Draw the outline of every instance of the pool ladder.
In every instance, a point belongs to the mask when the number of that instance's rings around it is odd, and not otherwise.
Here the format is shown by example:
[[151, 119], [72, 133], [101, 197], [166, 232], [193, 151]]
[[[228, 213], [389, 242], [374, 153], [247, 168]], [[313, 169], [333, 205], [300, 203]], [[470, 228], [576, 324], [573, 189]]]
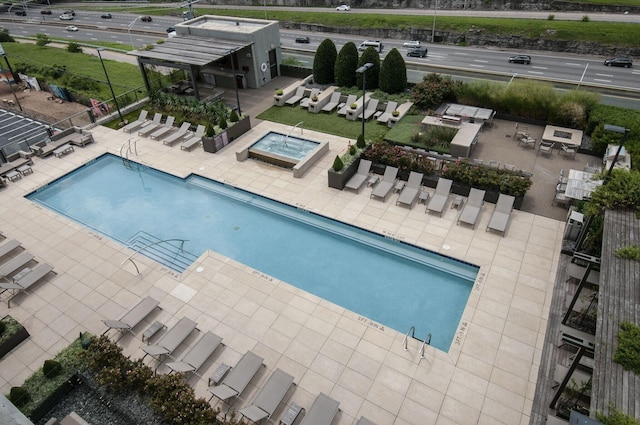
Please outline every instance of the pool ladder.
[[[425, 349], [426, 345], [430, 345], [432, 334], [428, 333], [427, 337], [423, 340], [419, 352], [419, 361], [425, 358]], [[409, 337], [415, 339], [415, 326], [411, 326], [411, 327], [406, 334], [402, 342], [403, 348], [404, 346], [404, 351], [408, 351], [408, 341]]]
[[[122, 159], [124, 166], [129, 169], [132, 169], [131, 162], [129, 158], [129, 154], [133, 152], [136, 156], [138, 155], [137, 150], [137, 139], [132, 137], [127, 140], [120, 148], [120, 155]], [[126, 145], [126, 151], [125, 149]], [[123, 152], [124, 149], [124, 153]]]

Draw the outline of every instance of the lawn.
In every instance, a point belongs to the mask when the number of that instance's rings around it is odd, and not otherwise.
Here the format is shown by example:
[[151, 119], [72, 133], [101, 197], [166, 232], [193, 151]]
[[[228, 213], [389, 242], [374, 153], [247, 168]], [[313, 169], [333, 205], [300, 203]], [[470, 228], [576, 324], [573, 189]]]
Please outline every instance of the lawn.
[[[293, 107], [287, 106], [281, 107], [277, 106], [273, 106], [256, 117], [259, 119], [271, 121], [293, 126], [303, 121], [302, 128], [335, 135], [351, 139], [355, 141], [362, 131], [362, 120], [351, 121], [334, 113], [330, 114], [322, 113], [310, 113], [305, 109], [297, 106]], [[381, 124], [374, 120], [371, 120], [365, 123], [365, 138], [368, 140], [382, 140], [389, 129], [386, 125]]]

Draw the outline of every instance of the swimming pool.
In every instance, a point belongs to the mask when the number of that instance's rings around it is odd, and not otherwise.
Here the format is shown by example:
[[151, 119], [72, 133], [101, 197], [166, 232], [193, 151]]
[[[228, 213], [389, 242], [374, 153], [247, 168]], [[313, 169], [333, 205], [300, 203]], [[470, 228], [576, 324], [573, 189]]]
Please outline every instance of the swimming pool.
[[319, 296], [378, 323], [403, 333], [415, 325], [417, 338], [432, 332], [432, 346], [448, 351], [478, 271], [475, 266], [400, 242], [195, 175], [182, 179], [132, 162], [128, 169], [119, 157], [106, 154], [27, 196], [31, 200], [60, 213], [124, 244], [136, 233], [143, 231], [162, 239], [180, 238], [188, 240], [184, 248], [198, 256], [210, 249], [276, 278]]

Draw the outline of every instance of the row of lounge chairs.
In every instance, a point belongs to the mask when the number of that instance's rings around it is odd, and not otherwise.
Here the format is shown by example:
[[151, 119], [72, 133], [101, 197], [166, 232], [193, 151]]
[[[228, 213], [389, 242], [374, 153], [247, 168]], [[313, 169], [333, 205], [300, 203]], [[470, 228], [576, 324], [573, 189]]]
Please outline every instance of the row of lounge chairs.
[[132, 133], [136, 131], [139, 136], [147, 137], [153, 140], [161, 140], [165, 145], [172, 146], [179, 142], [181, 150], [190, 150], [196, 146], [202, 141], [206, 128], [204, 125], [198, 125], [194, 133], [190, 131], [192, 124], [189, 122], [183, 122], [179, 128], [174, 127], [175, 116], [168, 116], [163, 124], [162, 121], [162, 114], [156, 112], [152, 120], [147, 120], [148, 111], [142, 110], [137, 120], [124, 126], [122, 130], [126, 133]]
[[[46, 263], [37, 264], [34, 268], [31, 264], [34, 263], [34, 256], [24, 249], [23, 251], [7, 259], [0, 264], [0, 294], [8, 293], [7, 302], [8, 309], [13, 298], [21, 293], [28, 293], [29, 289], [53, 271], [53, 267]], [[21, 248], [21, 243], [14, 239], [4, 241], [0, 248], [0, 259], [10, 256], [16, 251]]]
[[[395, 205], [405, 205], [411, 209], [418, 199], [428, 202], [425, 212], [437, 213], [442, 215], [448, 202], [453, 181], [445, 178], [439, 178], [435, 191], [431, 197], [421, 189], [423, 174], [412, 171], [406, 184], [397, 180], [398, 169], [388, 165], [381, 181], [377, 183], [378, 177], [370, 177], [371, 161], [361, 159], [356, 172], [347, 182], [345, 187], [359, 192], [366, 182], [373, 184], [377, 182], [371, 193], [370, 197], [385, 200], [393, 189], [401, 191]], [[471, 188], [466, 205], [457, 205], [461, 210], [457, 222], [458, 226], [461, 223], [471, 225], [474, 229], [484, 204], [485, 190]], [[504, 235], [509, 222], [515, 199], [512, 195], [500, 194], [494, 211], [486, 229], [500, 232]]]
[[[276, 369], [270, 376], [249, 404], [238, 411], [239, 415], [255, 423], [269, 420], [294, 386], [294, 377], [280, 369]], [[224, 375], [220, 382], [208, 388], [211, 395], [210, 401], [214, 397], [228, 405], [227, 414], [261, 368], [265, 366], [263, 358], [251, 351], [247, 351], [230, 371]], [[166, 363], [171, 372], [185, 373], [197, 371], [222, 343], [222, 338], [209, 331], [178, 361]], [[171, 356], [176, 349], [197, 327], [197, 323], [184, 316], [154, 344], [143, 346], [144, 358], [148, 355], [159, 359], [163, 356]], [[147, 296], [126, 312], [119, 320], [103, 320], [107, 328], [103, 335], [110, 330], [131, 331], [159, 306], [159, 301]], [[301, 425], [330, 425], [339, 411], [339, 402], [320, 392], [302, 420]], [[281, 423], [287, 423], [285, 417], [292, 411], [292, 424], [301, 408], [293, 402], [282, 418]], [[359, 420], [358, 425], [376, 425], [364, 417]]]

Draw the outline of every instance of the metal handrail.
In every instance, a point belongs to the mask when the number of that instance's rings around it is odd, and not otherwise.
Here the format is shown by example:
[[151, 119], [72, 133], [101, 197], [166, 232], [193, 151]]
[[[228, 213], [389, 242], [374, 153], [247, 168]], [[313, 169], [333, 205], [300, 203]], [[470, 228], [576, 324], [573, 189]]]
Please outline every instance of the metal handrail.
[[424, 359], [425, 357], [425, 347], [426, 345], [430, 345], [431, 339], [431, 333], [429, 333], [423, 342], [419, 351], [420, 357], [420, 359]]
[[166, 242], [181, 241], [180, 252], [184, 252], [184, 243], [188, 241], [184, 239], [166, 239], [159, 241], [150, 243], [140, 248], [134, 252], [121, 263], [121, 267], [125, 262], [129, 261], [133, 264], [136, 269], [137, 275], [141, 274], [137, 265], [133, 260], [133, 257], [137, 254], [150, 247], [156, 245]]
[[[286, 144], [288, 138], [295, 129], [296, 128], [300, 125], [304, 123], [304, 121], [301, 121], [292, 127], [292, 128], [284, 139], [283, 142], [285, 146], [288, 146], [287, 143]], [[301, 131], [301, 135], [303, 135], [303, 129], [304, 128], [300, 127]]]
[[404, 351], [408, 351], [408, 339], [410, 332], [412, 338], [415, 338], [415, 326], [411, 326], [411, 327], [405, 336], [402, 342], [402, 344], [404, 347]]

